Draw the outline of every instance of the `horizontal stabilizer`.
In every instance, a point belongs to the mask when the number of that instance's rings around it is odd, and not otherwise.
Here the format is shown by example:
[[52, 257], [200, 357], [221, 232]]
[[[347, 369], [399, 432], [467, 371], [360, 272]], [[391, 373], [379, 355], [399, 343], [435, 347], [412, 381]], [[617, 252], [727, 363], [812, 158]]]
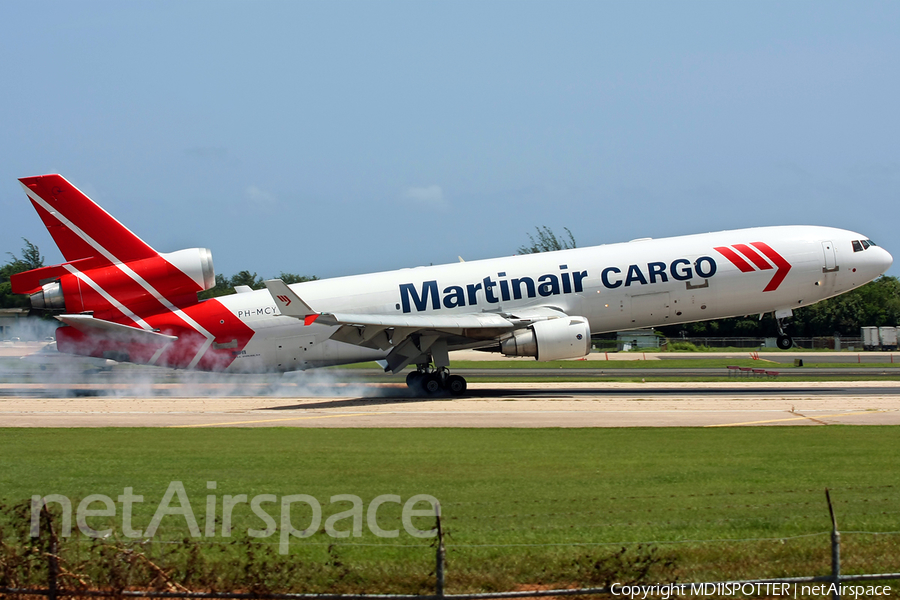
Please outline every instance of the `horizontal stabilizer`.
[[142, 344], [165, 345], [177, 340], [177, 336], [170, 336], [113, 322], [95, 318], [89, 315], [61, 315], [56, 317], [60, 321], [86, 334], [97, 336], [104, 339], [128, 344], [135, 343]]
[[30, 294], [41, 290], [42, 286], [46, 283], [50, 282], [70, 272], [69, 267], [76, 269], [92, 264], [93, 257], [62, 264], [43, 267], [15, 274], [10, 277], [10, 281], [13, 293], [20, 294]]
[[282, 315], [308, 320], [305, 318], [318, 314], [308, 305], [280, 279], [266, 280], [265, 284]]

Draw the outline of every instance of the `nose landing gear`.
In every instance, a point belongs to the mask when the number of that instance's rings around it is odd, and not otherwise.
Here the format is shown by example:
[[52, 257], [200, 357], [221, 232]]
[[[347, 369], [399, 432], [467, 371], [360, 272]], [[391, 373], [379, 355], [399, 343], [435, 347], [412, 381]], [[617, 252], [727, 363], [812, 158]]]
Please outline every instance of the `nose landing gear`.
[[434, 395], [445, 390], [454, 396], [461, 396], [467, 389], [467, 381], [459, 375], [451, 375], [446, 367], [434, 368], [429, 363], [417, 365], [417, 370], [409, 373], [406, 379], [407, 386], [415, 392], [428, 395]]
[[793, 341], [790, 335], [785, 332], [784, 327], [783, 318], [776, 318], [779, 334], [777, 338], [777, 345], [779, 349], [786, 350], [790, 349], [793, 345]]

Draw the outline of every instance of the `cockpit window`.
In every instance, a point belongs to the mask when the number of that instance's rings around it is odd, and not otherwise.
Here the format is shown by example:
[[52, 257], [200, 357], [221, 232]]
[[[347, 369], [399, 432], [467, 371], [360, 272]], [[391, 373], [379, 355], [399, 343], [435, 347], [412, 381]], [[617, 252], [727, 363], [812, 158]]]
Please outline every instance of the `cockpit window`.
[[876, 247], [877, 245], [871, 240], [868, 239], [864, 240], [856, 240], [852, 241], [853, 252], [860, 252], [866, 250], [870, 247]]

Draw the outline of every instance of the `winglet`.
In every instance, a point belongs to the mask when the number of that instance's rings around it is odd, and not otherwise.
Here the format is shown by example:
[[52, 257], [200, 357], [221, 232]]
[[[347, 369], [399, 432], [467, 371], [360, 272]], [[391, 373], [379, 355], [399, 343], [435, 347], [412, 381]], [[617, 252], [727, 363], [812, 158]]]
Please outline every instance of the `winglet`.
[[304, 320], [304, 325], [311, 325], [320, 314], [315, 311], [298, 296], [280, 279], [274, 279], [265, 281], [266, 286], [282, 315], [288, 316]]

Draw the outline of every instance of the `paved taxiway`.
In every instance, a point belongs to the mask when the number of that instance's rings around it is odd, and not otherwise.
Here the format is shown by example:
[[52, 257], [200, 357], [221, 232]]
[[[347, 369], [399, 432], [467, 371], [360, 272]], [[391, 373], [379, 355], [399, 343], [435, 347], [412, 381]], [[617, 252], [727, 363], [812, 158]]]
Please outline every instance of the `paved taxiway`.
[[[469, 394], [462, 398], [415, 398], [400, 384], [346, 384], [297, 389], [297, 396], [282, 387], [275, 396], [226, 396], [210, 395], [170, 397], [178, 391], [170, 388], [157, 395], [114, 395], [74, 397], [9, 396], [0, 398], [0, 427], [102, 427], [125, 426], [166, 427], [239, 427], [280, 426], [303, 427], [620, 427], [861, 424], [874, 425], [900, 424], [900, 382], [804, 382], [750, 382], [746, 383], [549, 383], [471, 384]], [[309, 390], [317, 396], [302, 395]]]

